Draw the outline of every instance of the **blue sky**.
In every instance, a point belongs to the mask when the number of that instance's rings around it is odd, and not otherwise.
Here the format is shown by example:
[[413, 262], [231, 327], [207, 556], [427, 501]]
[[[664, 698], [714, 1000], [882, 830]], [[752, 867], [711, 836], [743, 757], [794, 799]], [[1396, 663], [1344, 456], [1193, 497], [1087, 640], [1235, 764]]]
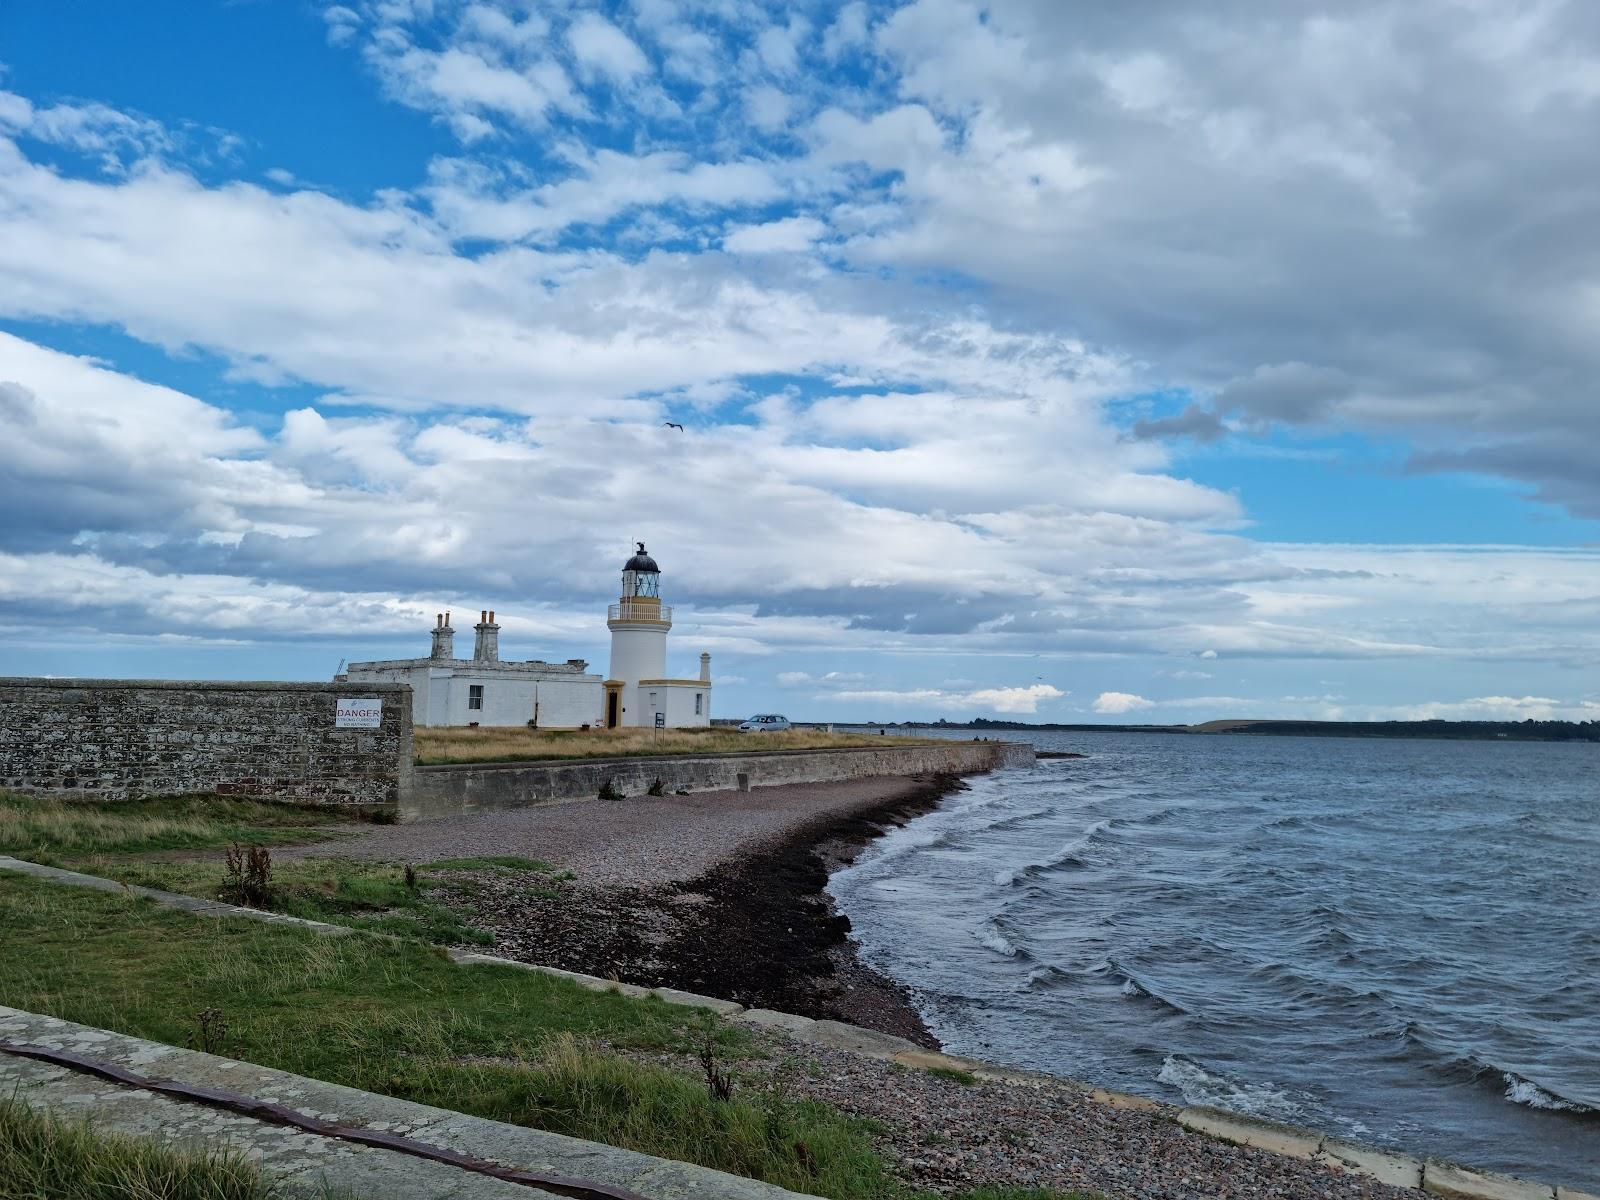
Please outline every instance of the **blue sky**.
[[1135, 21], [1099, 6], [1020, 0], [829, 4], [550, 0], [6, 6], [0, 32], [0, 673], [323, 678], [343, 659], [422, 653], [434, 611], [498, 609], [508, 655], [606, 661], [603, 613], [632, 538], [645, 538], [664, 565], [680, 666], [713, 651], [723, 715], [764, 708], [829, 719], [1012, 715], [1027, 719], [1188, 721], [1235, 715], [1592, 717], [1600, 713], [1600, 416], [1592, 394], [1600, 272], [1589, 232], [1599, 211], [1600, 24], [1577, 3], [1514, 12], [1454, 5], [1151, 5]]

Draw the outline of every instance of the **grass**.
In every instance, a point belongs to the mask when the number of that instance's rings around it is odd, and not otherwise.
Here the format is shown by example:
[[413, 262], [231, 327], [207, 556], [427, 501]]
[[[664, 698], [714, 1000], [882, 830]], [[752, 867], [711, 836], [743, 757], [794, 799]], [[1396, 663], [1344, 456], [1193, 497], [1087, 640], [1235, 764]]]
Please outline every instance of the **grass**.
[[559, 731], [518, 728], [451, 728], [419, 728], [414, 731], [414, 751], [417, 763], [424, 765], [464, 762], [525, 761], [615, 756], [696, 755], [761, 751], [869, 747], [927, 743], [933, 739], [803, 730], [746, 735], [730, 728], [656, 730], [636, 728], [586, 731]]
[[232, 844], [267, 846], [323, 839], [352, 824], [352, 813], [250, 800], [192, 796], [120, 801], [80, 801], [0, 793], [0, 853], [54, 865], [85, 857], [222, 848]]
[[727, 1103], [713, 1099], [700, 1078], [593, 1050], [592, 1043], [656, 1050], [696, 1045], [709, 1032], [734, 1060], [749, 1043], [743, 1031], [690, 1010], [581, 989], [566, 980], [507, 967], [457, 966], [426, 946], [362, 938], [326, 938], [295, 929], [236, 920], [212, 921], [122, 896], [67, 888], [0, 872], [0, 1003], [180, 1046], [197, 1038], [199, 1012], [218, 1009], [229, 1027], [219, 1053], [296, 1073], [442, 1107], [693, 1162], [840, 1200], [865, 1200], [897, 1194], [865, 1125], [817, 1103], [739, 1090]]
[[954, 1082], [962, 1086], [974, 1086], [978, 1081], [977, 1076], [971, 1072], [958, 1068], [938, 1066], [928, 1068], [928, 1074]]
[[[269, 846], [330, 838], [354, 825], [351, 814], [244, 800], [192, 797], [117, 802], [65, 801], [0, 793], [0, 853], [80, 870], [129, 883], [211, 899], [223, 898], [226, 846]], [[436, 878], [437, 873], [506, 870], [562, 878], [549, 864], [530, 858], [507, 855], [451, 859], [417, 865], [416, 887], [407, 887], [403, 866], [343, 859], [280, 859], [273, 863], [271, 910], [434, 943], [491, 945], [492, 935], [463, 921], [455, 911], [430, 899], [428, 893], [446, 882], [470, 891], [471, 880]]]
[[[389, 935], [448, 945], [466, 944], [493, 945], [493, 935], [464, 921], [456, 911], [429, 899], [429, 892], [443, 883], [427, 876], [444, 864], [420, 864], [416, 888], [406, 886], [403, 867], [391, 864], [333, 858], [329, 859], [287, 859], [274, 862], [269, 910], [309, 919], [347, 925]], [[122, 882], [211, 899], [224, 899], [225, 866], [221, 854], [209, 858], [146, 862], [78, 862], [76, 866]], [[449, 881], [470, 890], [470, 881]]]
[[275, 1193], [258, 1170], [236, 1154], [213, 1151], [183, 1151], [153, 1140], [101, 1131], [82, 1121], [65, 1121], [10, 1098], [0, 1097], [0, 1200], [271, 1200]]

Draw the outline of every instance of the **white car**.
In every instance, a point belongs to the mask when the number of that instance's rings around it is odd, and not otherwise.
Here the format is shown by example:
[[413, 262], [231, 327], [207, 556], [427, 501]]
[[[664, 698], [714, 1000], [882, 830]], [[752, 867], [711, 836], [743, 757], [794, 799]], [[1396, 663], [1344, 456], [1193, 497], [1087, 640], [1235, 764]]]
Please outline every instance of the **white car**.
[[790, 722], [785, 716], [774, 714], [756, 714], [738, 726], [740, 732], [751, 733], [774, 732], [789, 730], [791, 726]]

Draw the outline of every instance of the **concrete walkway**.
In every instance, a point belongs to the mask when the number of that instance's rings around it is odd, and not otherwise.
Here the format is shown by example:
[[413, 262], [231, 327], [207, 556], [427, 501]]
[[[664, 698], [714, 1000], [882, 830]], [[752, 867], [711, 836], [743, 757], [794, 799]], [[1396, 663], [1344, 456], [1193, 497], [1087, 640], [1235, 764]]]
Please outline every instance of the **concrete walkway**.
[[[474, 1117], [0, 1006], [0, 1040], [64, 1050], [122, 1067], [146, 1077], [235, 1092], [327, 1121], [395, 1134], [494, 1163], [631, 1191], [653, 1200], [789, 1200], [800, 1194], [729, 1174], [550, 1133]], [[0, 1093], [67, 1119], [91, 1117], [99, 1130], [149, 1137], [186, 1148], [229, 1148], [243, 1154], [288, 1193], [321, 1197], [329, 1189], [355, 1200], [524, 1200], [554, 1194], [403, 1153], [320, 1136], [203, 1104], [183, 1102], [91, 1076], [81, 1071], [0, 1053]]]

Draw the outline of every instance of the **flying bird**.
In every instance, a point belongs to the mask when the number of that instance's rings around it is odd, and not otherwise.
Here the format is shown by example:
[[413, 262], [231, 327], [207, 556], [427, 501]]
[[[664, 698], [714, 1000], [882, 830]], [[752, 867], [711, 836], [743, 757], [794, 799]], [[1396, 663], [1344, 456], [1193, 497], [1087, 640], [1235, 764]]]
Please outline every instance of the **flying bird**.
[[665, 427], [673, 428], [679, 431], [683, 431], [685, 427], [681, 424], [667, 421], [663, 423]]

